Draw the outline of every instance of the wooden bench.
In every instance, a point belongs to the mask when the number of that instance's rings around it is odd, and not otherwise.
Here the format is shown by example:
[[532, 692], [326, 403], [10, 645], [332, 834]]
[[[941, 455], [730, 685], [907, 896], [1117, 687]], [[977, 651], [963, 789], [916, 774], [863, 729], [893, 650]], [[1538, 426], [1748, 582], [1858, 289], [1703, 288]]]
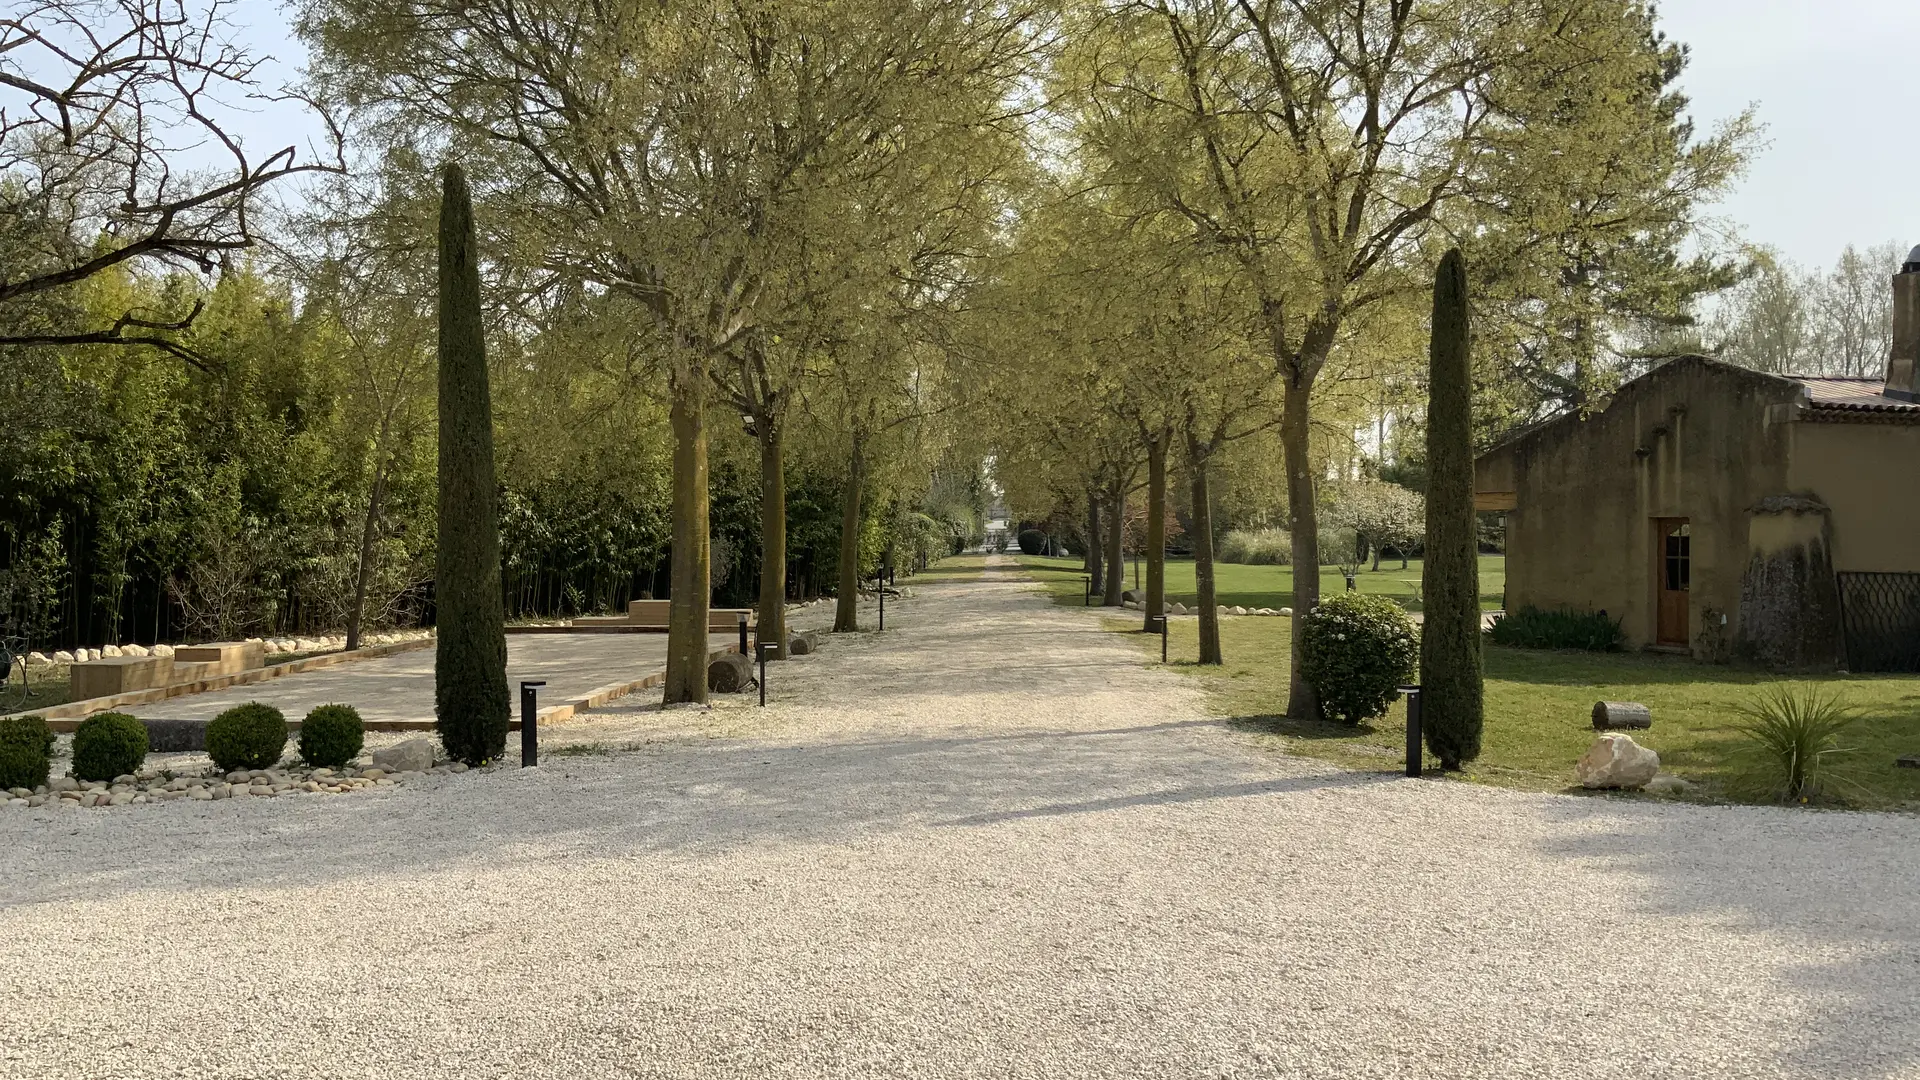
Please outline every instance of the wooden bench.
[[116, 695], [129, 692], [167, 686], [176, 681], [173, 658], [152, 656], [145, 657], [117, 656], [73, 664], [69, 672], [70, 696], [75, 700]]
[[[583, 616], [571, 620], [573, 625], [583, 627], [597, 627], [620, 626], [665, 631], [668, 625], [671, 600], [636, 600], [631, 602], [625, 616]], [[750, 630], [758, 624], [754, 609], [710, 608], [708, 619], [709, 633], [723, 633], [736, 630], [741, 615], [747, 616]]]

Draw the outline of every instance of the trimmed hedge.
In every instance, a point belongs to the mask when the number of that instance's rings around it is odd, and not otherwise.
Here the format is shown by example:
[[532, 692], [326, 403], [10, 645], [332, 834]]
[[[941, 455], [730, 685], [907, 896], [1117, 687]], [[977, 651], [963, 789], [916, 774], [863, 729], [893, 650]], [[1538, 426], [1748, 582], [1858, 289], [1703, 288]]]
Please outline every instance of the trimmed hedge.
[[41, 716], [34, 715], [0, 721], [0, 789], [23, 788], [36, 788], [46, 783], [49, 775], [51, 754], [56, 739]]
[[343, 766], [360, 753], [364, 744], [364, 726], [360, 714], [351, 706], [340, 704], [325, 704], [312, 709], [302, 722], [299, 739], [299, 756], [312, 767], [337, 768]]
[[273, 706], [258, 702], [249, 702], [221, 712], [209, 723], [206, 734], [207, 753], [222, 771], [270, 768], [281, 761], [289, 735], [289, 728], [283, 713]]
[[149, 750], [149, 737], [145, 725], [131, 715], [117, 712], [105, 712], [91, 716], [77, 727], [73, 742], [73, 776], [84, 781], [110, 781], [122, 775], [137, 773]]
[[1032, 556], [1045, 554], [1047, 546], [1047, 539], [1045, 534], [1038, 530], [1027, 529], [1019, 532], [1017, 536], [1017, 543], [1020, 551], [1024, 554]]
[[1408, 614], [1389, 598], [1357, 593], [1337, 593], [1323, 598], [1304, 620], [1302, 675], [1313, 688], [1326, 717], [1354, 724], [1386, 713], [1397, 695], [1397, 688], [1411, 680], [1419, 658], [1418, 631]]
[[1536, 649], [1568, 649], [1594, 651], [1611, 651], [1619, 648], [1625, 637], [1621, 622], [1610, 618], [1603, 612], [1578, 612], [1567, 609], [1548, 611], [1529, 606], [1506, 614], [1494, 622], [1489, 635], [1494, 644], [1510, 647]]

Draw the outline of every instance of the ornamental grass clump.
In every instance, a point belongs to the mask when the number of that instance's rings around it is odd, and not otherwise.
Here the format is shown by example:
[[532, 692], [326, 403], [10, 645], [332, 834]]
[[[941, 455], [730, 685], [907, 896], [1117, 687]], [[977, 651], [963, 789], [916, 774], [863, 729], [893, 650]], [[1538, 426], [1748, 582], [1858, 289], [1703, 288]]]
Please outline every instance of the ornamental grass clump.
[[1784, 801], [1804, 801], [1818, 793], [1832, 774], [1833, 759], [1852, 750], [1838, 745], [1840, 734], [1859, 719], [1859, 711], [1842, 700], [1837, 693], [1814, 684], [1780, 683], [1761, 690], [1752, 701], [1735, 707], [1744, 719], [1735, 728], [1750, 741], [1748, 777], [1768, 793]]
[[1416, 627], [1405, 611], [1385, 597], [1354, 593], [1340, 593], [1325, 598], [1304, 618], [1303, 675], [1314, 690], [1325, 716], [1352, 724], [1385, 714], [1393, 702], [1399, 686], [1410, 680], [1420, 655]]
[[222, 712], [209, 723], [206, 734], [207, 753], [222, 771], [269, 768], [280, 763], [289, 735], [289, 728], [283, 713], [275, 707], [256, 701], [233, 707]]
[[136, 773], [143, 764], [150, 747], [149, 735], [145, 725], [131, 715], [117, 712], [105, 712], [89, 717], [76, 728], [73, 743], [73, 776], [84, 781], [110, 781], [120, 776]]
[[1224, 536], [1217, 556], [1220, 562], [1247, 565], [1288, 565], [1291, 560], [1291, 536], [1285, 529], [1268, 528], [1255, 530], [1230, 530]]
[[351, 706], [340, 704], [325, 704], [312, 709], [302, 722], [299, 740], [299, 755], [308, 765], [318, 768], [338, 768], [345, 765], [361, 752], [364, 744], [364, 726], [360, 714]]
[[41, 716], [29, 716], [0, 720], [0, 789], [23, 788], [36, 788], [47, 783], [50, 769], [50, 758], [56, 739]]

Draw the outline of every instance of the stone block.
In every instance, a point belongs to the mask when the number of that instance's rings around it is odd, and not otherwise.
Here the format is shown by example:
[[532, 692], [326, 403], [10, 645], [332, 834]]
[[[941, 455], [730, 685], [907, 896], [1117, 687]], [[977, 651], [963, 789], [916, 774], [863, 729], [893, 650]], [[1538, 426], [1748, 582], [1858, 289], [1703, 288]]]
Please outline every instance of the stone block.
[[1641, 788], [1654, 778], [1659, 769], [1659, 757], [1653, 750], [1639, 745], [1630, 736], [1616, 733], [1602, 734], [1575, 765], [1576, 780], [1585, 788]]
[[134, 657], [120, 656], [75, 663], [69, 668], [70, 694], [76, 700], [115, 695], [169, 685], [173, 678], [173, 663], [169, 657]]
[[235, 674], [263, 667], [265, 663], [266, 650], [263, 641], [225, 642], [175, 647], [173, 659], [178, 664], [206, 665], [181, 674], [191, 674], [198, 679]]

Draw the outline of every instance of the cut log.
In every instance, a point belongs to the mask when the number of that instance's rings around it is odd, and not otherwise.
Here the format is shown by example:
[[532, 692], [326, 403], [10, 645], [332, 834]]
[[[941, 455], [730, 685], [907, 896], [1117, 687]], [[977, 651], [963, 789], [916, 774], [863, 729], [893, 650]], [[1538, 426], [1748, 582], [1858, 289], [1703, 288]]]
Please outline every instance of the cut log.
[[1600, 701], [1595, 704], [1592, 713], [1592, 728], [1599, 730], [1650, 729], [1652, 720], [1649, 706], [1635, 702], [1616, 702]]
[[787, 651], [790, 656], [804, 656], [809, 655], [817, 651], [817, 638], [814, 632], [794, 632], [789, 634]]
[[752, 667], [748, 657], [739, 653], [726, 653], [710, 662], [708, 676], [710, 692], [735, 693], [743, 691], [753, 684]]

